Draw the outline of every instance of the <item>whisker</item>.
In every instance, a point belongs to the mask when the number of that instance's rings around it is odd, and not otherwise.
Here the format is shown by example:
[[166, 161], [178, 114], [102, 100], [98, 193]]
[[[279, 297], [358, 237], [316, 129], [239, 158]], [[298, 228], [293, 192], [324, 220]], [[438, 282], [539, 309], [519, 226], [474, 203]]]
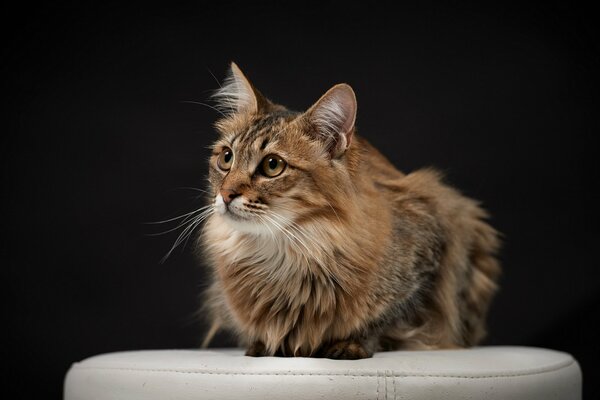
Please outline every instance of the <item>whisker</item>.
[[209, 192], [209, 191], [198, 188], [192, 187], [179, 187], [175, 189], [188, 190], [192, 190], [197, 191], [211, 195], [212, 193]]
[[186, 213], [176, 217], [165, 220], [159, 221], [150, 222], [146, 222], [143, 224], [150, 225], [162, 224], [178, 220], [184, 218], [193, 214], [204, 210], [208, 208], [214, 206], [211, 204], [202, 207], [193, 211]]
[[210, 213], [209, 213], [200, 220], [198, 222], [194, 223], [194, 228], [190, 230], [188, 234], [184, 244], [183, 243], [183, 248], [185, 248], [193, 232], [196, 228], [200, 224], [209, 216], [213, 213], [212, 212]]
[[270, 218], [267, 214], [266, 217], [270, 219], [272, 223], [273, 223], [277, 226], [278, 226], [284, 231], [290, 234], [290, 236], [294, 238], [300, 244], [302, 244], [305, 249], [310, 252], [310, 250], [304, 243], [304, 242], [297, 237], [291, 232], [283, 225], [279, 222], [274, 219]]
[[275, 241], [279, 240], [278, 239], [274, 232], [269, 225], [268, 221], [264, 217], [264, 215], [259, 214], [261, 213], [256, 213], [256, 215], [263, 224], [268, 230]]
[[196, 199], [196, 200], [202, 198], [204, 194], [205, 195], [209, 197], [213, 197], [215, 195], [214, 194], [210, 192], [199, 188], [191, 187], [180, 187], [175, 189], [184, 190], [190, 190], [200, 192], [201, 194], [193, 198]]
[[146, 236], [150, 236], [150, 237], [154, 236], [158, 236], [162, 235], [175, 231], [188, 224], [190, 221], [199, 216], [193, 216], [189, 215], [191, 216], [186, 217], [179, 225], [173, 228], [163, 232], [156, 233], [150, 234], [146, 234]]
[[206, 103], [194, 101], [190, 101], [184, 100], [185, 101], [180, 101], [181, 103], [185, 103], [201, 105], [209, 108], [220, 113], [223, 117], [227, 117], [228, 116], [216, 107]]
[[215, 211], [213, 207], [209, 209], [205, 210], [199, 215], [195, 217], [179, 235], [175, 242], [165, 256], [161, 259], [161, 263], [164, 263], [172, 253], [181, 243], [185, 241], [184, 248], [190, 236], [198, 225], [199, 225]]
[[181, 242], [187, 233], [194, 229], [194, 228], [198, 223], [203, 221], [206, 217], [212, 213], [212, 208], [211, 210], [207, 210], [201, 214], [197, 216], [194, 220], [189, 223], [187, 227], [183, 230], [178, 238], [175, 243], [174, 247], [177, 247]]
[[340, 224], [342, 224], [342, 222], [338, 214], [331, 204], [327, 199], [324, 199], [328, 205], [334, 213], [335, 214], [337, 219]]
[[[283, 225], [270, 216], [265, 214], [265, 217], [277, 228], [287, 237], [290, 244], [295, 247], [300, 255], [302, 255], [307, 263], [310, 263], [307, 253], [310, 254], [311, 252], [306, 244], [298, 238]], [[300, 243], [308, 252], [304, 252], [299, 246]]]
[[[302, 237], [316, 248], [323, 250], [321, 254], [323, 254], [331, 263], [336, 263], [336, 260], [323, 248], [321, 244], [309, 235], [302, 227], [292, 220], [288, 219], [281, 215], [274, 212], [270, 212], [273, 216], [279, 218], [279, 223], [285, 223], [295, 232]], [[338, 277], [328, 268], [327, 263], [319, 262], [321, 268], [323, 268], [326, 273], [329, 280], [333, 280], [335, 282], [345, 291], [347, 291], [344, 285], [340, 282]]]

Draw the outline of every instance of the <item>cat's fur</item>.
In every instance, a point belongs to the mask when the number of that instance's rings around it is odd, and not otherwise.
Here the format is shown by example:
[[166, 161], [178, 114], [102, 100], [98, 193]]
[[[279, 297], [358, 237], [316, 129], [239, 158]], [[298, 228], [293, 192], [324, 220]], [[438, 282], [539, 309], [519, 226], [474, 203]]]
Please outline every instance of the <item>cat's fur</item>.
[[[495, 255], [499, 245], [496, 231], [485, 222], [487, 215], [477, 203], [444, 184], [436, 171], [427, 169], [405, 174], [397, 170], [380, 152], [355, 133], [356, 100], [351, 88], [344, 84], [334, 86], [305, 113], [293, 112], [268, 100], [255, 89], [236, 65], [232, 64], [229, 77], [216, 96], [226, 116], [215, 124], [220, 136], [213, 147], [209, 176], [211, 196], [216, 211], [209, 217], [203, 230], [202, 241], [213, 268], [214, 281], [206, 294], [206, 309], [213, 323], [208, 341], [217, 328], [232, 329], [247, 347], [247, 355], [320, 356], [345, 359], [364, 358], [381, 349], [434, 349], [473, 346], [485, 335], [485, 318], [489, 303], [497, 288], [496, 281], [500, 271]], [[266, 154], [276, 154], [289, 163], [283, 173], [275, 178], [268, 178], [257, 172], [257, 166]], [[234, 152], [233, 165], [229, 171], [221, 171], [216, 160], [226, 146]], [[227, 208], [222, 201], [228, 192], [236, 195]]]

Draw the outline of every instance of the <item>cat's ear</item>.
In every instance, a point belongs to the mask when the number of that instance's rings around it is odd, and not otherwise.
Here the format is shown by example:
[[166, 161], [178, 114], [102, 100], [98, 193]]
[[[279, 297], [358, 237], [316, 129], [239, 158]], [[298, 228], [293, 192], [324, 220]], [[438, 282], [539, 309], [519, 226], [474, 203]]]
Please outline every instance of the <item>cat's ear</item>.
[[236, 64], [232, 61], [229, 72], [220, 89], [215, 92], [212, 97], [215, 100], [220, 111], [225, 114], [240, 113], [257, 113], [268, 106], [268, 101], [252, 84]]
[[353, 137], [355, 120], [357, 111], [357, 103], [355, 94], [352, 88], [346, 84], [338, 84], [333, 87], [322, 96], [305, 114], [311, 126], [316, 132], [318, 137], [325, 141], [328, 146], [328, 150], [333, 158], [338, 158], [344, 153], [351, 143]]

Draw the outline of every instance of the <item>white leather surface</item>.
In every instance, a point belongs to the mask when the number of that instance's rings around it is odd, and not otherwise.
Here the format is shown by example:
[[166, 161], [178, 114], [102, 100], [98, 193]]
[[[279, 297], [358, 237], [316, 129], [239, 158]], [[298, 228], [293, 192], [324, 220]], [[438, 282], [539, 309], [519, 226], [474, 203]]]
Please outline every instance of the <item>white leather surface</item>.
[[544, 349], [520, 347], [484, 347], [465, 350], [378, 353], [373, 358], [353, 361], [306, 358], [246, 358], [241, 350], [166, 350], [123, 352], [95, 356], [74, 364], [66, 375], [64, 400], [150, 399], [257, 399], [340, 399], [351, 400], [364, 399], [383, 400], [416, 399], [536, 399], [581, 399], [581, 373], [577, 362], [568, 354]]

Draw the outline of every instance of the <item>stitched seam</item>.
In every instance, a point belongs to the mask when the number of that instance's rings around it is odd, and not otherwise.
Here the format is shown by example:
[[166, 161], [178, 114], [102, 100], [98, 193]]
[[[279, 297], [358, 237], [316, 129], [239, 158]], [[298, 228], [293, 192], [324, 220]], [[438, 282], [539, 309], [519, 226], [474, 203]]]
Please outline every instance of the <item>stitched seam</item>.
[[377, 387], [376, 392], [377, 396], [376, 399], [379, 400], [380, 400], [379, 394], [380, 382], [379, 371], [377, 371]]
[[[264, 372], [231, 372], [189, 371], [170, 369], [141, 369], [118, 367], [90, 367], [74, 365], [72, 369], [109, 370], [143, 372], [165, 372], [187, 374], [210, 375], [225, 375], [234, 376], [238, 375], [261, 376], [334, 376], [357, 377], [375, 377], [379, 378], [379, 372], [358, 374], [346, 373], [286, 373]], [[466, 379], [506, 378], [514, 377], [538, 375], [557, 371], [569, 367], [576, 362], [571, 359], [569, 363], [540, 371], [535, 371], [516, 374], [489, 375], [477, 376], [454, 375], [436, 374], [411, 374], [395, 373], [390, 376], [394, 377], [404, 378], [415, 377], [453, 378]]]
[[385, 370], [385, 400], [388, 400], [388, 380], [389, 382], [388, 376], [390, 375], [390, 371], [389, 370]]

